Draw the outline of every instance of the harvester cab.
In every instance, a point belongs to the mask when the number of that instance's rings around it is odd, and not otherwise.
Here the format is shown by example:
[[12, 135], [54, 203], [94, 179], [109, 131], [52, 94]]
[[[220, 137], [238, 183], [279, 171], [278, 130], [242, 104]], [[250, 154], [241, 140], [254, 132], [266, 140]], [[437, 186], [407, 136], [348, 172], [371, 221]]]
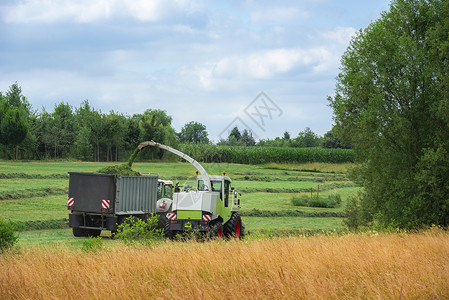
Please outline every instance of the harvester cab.
[[201, 173], [197, 176], [196, 189], [187, 189], [173, 193], [173, 201], [170, 211], [166, 213], [164, 217], [167, 221], [164, 227], [165, 235], [170, 238], [179, 233], [194, 230], [204, 233], [211, 237], [234, 236], [238, 238], [242, 237], [244, 233], [244, 225], [239, 214], [240, 206], [239, 192], [231, 187], [232, 180], [227, 175], [209, 175], [205, 170], [197, 161], [185, 154], [168, 146], [157, 143], [153, 141], [148, 141], [140, 144], [137, 148], [141, 149], [147, 146], [154, 146], [166, 150], [179, 156], [191, 163]]

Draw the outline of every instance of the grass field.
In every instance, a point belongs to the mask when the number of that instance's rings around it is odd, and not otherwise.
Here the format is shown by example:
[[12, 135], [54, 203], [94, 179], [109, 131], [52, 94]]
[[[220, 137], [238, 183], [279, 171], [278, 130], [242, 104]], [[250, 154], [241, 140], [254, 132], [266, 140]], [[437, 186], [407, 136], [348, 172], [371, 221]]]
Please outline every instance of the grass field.
[[[175, 242], [165, 241], [143, 245], [127, 245], [120, 241], [111, 239], [109, 232], [103, 232], [100, 239], [75, 238], [67, 225], [68, 211], [66, 207], [68, 182], [67, 171], [93, 172], [109, 164], [101, 163], [58, 162], [0, 162], [0, 217], [24, 223], [30, 230], [21, 232], [17, 247], [0, 254], [0, 299], [69, 299], [73, 298], [118, 299], [190, 298], [213, 299], [257, 298], [266, 299], [445, 299], [449, 298], [449, 232], [435, 227], [421, 232], [386, 234], [369, 233], [353, 234], [342, 231], [344, 206], [348, 198], [361, 190], [346, 178], [345, 173], [352, 165], [312, 164], [271, 164], [267, 165], [203, 164], [210, 174], [221, 174], [224, 170], [233, 180], [233, 185], [242, 190], [242, 218], [250, 234], [240, 241]], [[159, 163], [138, 163], [133, 166], [137, 171], [159, 173], [161, 178], [182, 182], [195, 175], [195, 169], [188, 163]], [[315, 196], [320, 185], [320, 198], [337, 193], [342, 197], [342, 205], [335, 208], [322, 208], [293, 206], [291, 200], [294, 195], [310, 196], [310, 187]], [[91, 250], [84, 248], [92, 242], [98, 242], [99, 248]]]
[[[435, 229], [419, 233], [397, 234], [320, 235], [309, 237], [294, 236], [279, 238], [262, 238], [239, 241], [181, 242], [164, 242], [147, 246], [127, 246], [117, 241], [102, 244], [96, 251], [73, 250], [66, 245], [25, 247], [0, 256], [0, 299], [167, 299], [329, 299], [447, 299], [449, 295], [449, 235], [447, 231]], [[62, 231], [60, 238], [66, 238]]]
[[[271, 212], [283, 212], [281, 216], [274, 217], [266, 216], [247, 216], [243, 218], [248, 231], [252, 232], [265, 231], [276, 232], [295, 231], [299, 232], [339, 230], [343, 228], [341, 217], [311, 217], [294, 215], [284, 212], [290, 210], [306, 212], [342, 212], [347, 198], [361, 189], [347, 179], [344, 173], [351, 165], [347, 164], [329, 164], [323, 163], [293, 164], [246, 165], [223, 163], [204, 163], [204, 167], [211, 174], [221, 174], [224, 170], [233, 181], [233, 185], [243, 193], [242, 200], [242, 215], [254, 209]], [[42, 223], [39, 228], [45, 227], [45, 223], [68, 218], [66, 203], [68, 187], [68, 172], [95, 172], [102, 167], [116, 163], [72, 162], [67, 161], [59, 162], [20, 162], [0, 161], [0, 217], [21, 222], [33, 221]], [[188, 179], [195, 179], [195, 168], [188, 163], [170, 162], [151, 162], [149, 163], [136, 163], [132, 166], [136, 171], [158, 173], [161, 179], [169, 179], [182, 184]], [[291, 202], [293, 195], [304, 194], [309, 196], [311, 187], [315, 196], [319, 186], [320, 196], [325, 197], [333, 193], [339, 193], [343, 199], [342, 205], [335, 208], [318, 208], [293, 206]]]

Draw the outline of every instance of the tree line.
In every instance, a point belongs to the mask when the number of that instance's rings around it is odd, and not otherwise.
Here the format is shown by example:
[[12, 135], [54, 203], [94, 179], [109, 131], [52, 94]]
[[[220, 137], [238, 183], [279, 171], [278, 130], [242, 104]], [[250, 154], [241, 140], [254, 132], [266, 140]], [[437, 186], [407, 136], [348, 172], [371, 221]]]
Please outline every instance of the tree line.
[[[10, 86], [9, 90], [5, 93], [0, 92], [0, 151], [4, 159], [30, 159], [35, 160], [58, 159], [76, 159], [86, 161], [114, 161], [125, 160], [141, 141], [154, 140], [175, 147], [182, 143], [214, 144], [209, 140], [206, 126], [198, 122], [192, 121], [184, 125], [180, 132], [176, 132], [171, 124], [173, 118], [164, 111], [159, 109], [148, 109], [141, 114], [126, 115], [112, 110], [108, 113], [104, 113], [91, 106], [88, 100], [83, 101], [79, 107], [73, 108], [70, 104], [63, 102], [57, 103], [51, 113], [44, 108], [40, 111], [33, 110], [31, 105], [23, 94], [20, 85], [16, 82]], [[269, 139], [257, 141], [253, 138], [252, 133], [245, 129], [241, 132], [236, 126], [230, 133], [228, 139], [219, 141], [217, 145], [241, 146], [311, 147], [344, 148], [330, 131], [323, 137], [316, 134], [308, 127], [295, 138], [290, 138], [289, 132], [285, 132], [282, 138]], [[146, 149], [141, 155], [146, 159], [161, 158], [165, 155], [170, 155], [155, 149]]]

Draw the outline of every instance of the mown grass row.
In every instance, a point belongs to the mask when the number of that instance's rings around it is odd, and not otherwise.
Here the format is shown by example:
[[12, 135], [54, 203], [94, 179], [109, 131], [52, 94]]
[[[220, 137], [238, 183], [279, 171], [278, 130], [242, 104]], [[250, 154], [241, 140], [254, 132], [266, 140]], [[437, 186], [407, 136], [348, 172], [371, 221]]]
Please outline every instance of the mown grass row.
[[50, 195], [60, 195], [67, 194], [68, 192], [68, 188], [34, 188], [32, 189], [28, 189], [8, 191], [1, 191], [0, 194], [0, 200], [9, 200], [25, 198], [38, 197], [42, 197]]
[[67, 179], [69, 178], [69, 174], [37, 174], [17, 173], [0, 173], [0, 179], [17, 179], [21, 178], [26, 179]]
[[[303, 193], [312, 192], [316, 193], [318, 188], [304, 188], [298, 187], [300, 188], [284, 187], [265, 187], [261, 186], [259, 187], [239, 187], [239, 191], [247, 193], [263, 192], [270, 193]], [[358, 185], [352, 182], [336, 182], [332, 183], [320, 185], [319, 190], [321, 192], [342, 188], [354, 187], [358, 187]]]
[[68, 228], [68, 220], [69, 219], [65, 218], [64, 219], [42, 220], [29, 221], [19, 222], [15, 222], [22, 228], [26, 231], [31, 230], [55, 229], [59, 229]]
[[321, 217], [333, 217], [342, 218], [346, 216], [345, 212], [333, 211], [312, 211], [290, 210], [280, 210], [276, 211], [266, 210], [261, 210], [254, 208], [247, 211], [240, 211], [241, 216], [252, 217], [310, 217], [314, 218]]
[[327, 163], [339, 163], [354, 162], [354, 151], [351, 149], [336, 149], [314, 148], [271, 147], [255, 147], [233, 146], [220, 146], [200, 144], [183, 144], [178, 148], [183, 152], [197, 160], [203, 162], [209, 162], [221, 163], [226, 162], [230, 163], [249, 164], [282, 163], [326, 162]]
[[332, 175], [315, 177], [307, 176], [286, 176], [282, 177], [264, 176], [260, 176], [247, 175], [243, 176], [233, 176], [232, 180], [255, 181], [267, 182], [278, 181], [293, 181], [297, 182], [301, 181], [314, 182], [339, 181], [348, 181], [350, 180], [343, 175]]

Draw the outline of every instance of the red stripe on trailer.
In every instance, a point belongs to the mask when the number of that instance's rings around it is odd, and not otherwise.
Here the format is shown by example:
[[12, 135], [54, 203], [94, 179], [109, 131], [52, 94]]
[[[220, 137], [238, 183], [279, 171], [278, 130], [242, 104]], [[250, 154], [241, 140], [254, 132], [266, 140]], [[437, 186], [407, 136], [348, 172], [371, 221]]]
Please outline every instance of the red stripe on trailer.
[[205, 221], [211, 221], [212, 215], [206, 214], [205, 213], [202, 217], [202, 220]]
[[67, 205], [68, 206], [73, 206], [74, 204], [74, 198], [68, 198]]
[[167, 213], [167, 215], [166, 215], [168, 220], [176, 220], [177, 218], [177, 217], [176, 213]]
[[110, 200], [102, 200], [102, 208], [104, 209], [108, 209], [110, 206]]

